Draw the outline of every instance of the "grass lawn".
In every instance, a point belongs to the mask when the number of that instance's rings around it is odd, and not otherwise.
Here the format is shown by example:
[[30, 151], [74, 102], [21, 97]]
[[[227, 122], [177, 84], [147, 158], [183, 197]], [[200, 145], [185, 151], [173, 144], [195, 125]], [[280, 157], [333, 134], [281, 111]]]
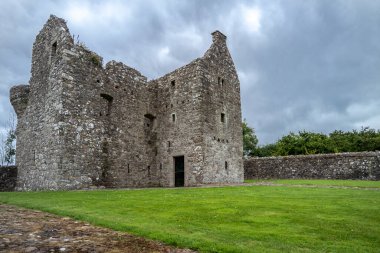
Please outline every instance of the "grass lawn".
[[252, 180], [246, 180], [243, 182], [247, 183], [251, 183], [268, 182], [277, 184], [296, 185], [314, 185], [335, 186], [355, 187], [372, 188], [380, 188], [380, 181], [357, 180], [323, 180], [291, 179], [254, 179]]
[[5, 203], [42, 210], [61, 215], [69, 216], [95, 224], [163, 241], [170, 244], [196, 249], [205, 252], [380, 252], [380, 190], [294, 187], [268, 186], [239, 186], [239, 187], [121, 190], [78, 191], [62, 192], [24, 192], [0, 193], [0, 203]]

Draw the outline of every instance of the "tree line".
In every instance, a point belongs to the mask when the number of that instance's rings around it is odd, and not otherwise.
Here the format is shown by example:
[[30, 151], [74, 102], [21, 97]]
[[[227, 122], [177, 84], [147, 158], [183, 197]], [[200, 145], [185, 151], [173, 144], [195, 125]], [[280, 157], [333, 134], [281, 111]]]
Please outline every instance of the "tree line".
[[276, 142], [274, 143], [261, 146], [258, 146], [258, 141], [253, 128], [249, 127], [245, 121], [243, 121], [243, 134], [244, 156], [255, 156], [260, 157], [277, 156], [298, 155], [321, 154], [351, 152], [376, 151], [380, 151], [380, 130], [376, 130], [368, 127], [363, 127], [359, 130], [346, 131], [336, 130], [328, 134], [308, 132], [304, 130], [297, 133], [290, 132], [289, 134], [284, 136]]

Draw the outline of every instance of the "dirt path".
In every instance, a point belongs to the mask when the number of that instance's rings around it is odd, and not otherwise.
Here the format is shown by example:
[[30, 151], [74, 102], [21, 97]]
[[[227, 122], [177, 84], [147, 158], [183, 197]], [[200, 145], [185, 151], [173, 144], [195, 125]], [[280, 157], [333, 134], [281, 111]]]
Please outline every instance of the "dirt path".
[[83, 222], [73, 220], [69, 218], [56, 216], [48, 213], [5, 205], [0, 205], [0, 252], [24, 252], [28, 253], [57, 252], [139, 252], [159, 252], [188, 253], [195, 252], [187, 249], [181, 249], [158, 242], [127, 234], [93, 226]]

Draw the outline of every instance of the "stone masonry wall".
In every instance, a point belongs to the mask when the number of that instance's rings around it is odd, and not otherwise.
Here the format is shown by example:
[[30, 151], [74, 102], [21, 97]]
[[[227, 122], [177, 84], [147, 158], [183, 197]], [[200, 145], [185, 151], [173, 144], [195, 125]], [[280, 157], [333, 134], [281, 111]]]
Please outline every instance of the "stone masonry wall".
[[18, 168], [17, 190], [59, 190], [80, 189], [92, 187], [130, 187], [175, 186], [175, 176], [174, 159], [178, 156], [184, 156], [184, 187], [208, 183], [243, 182], [240, 89], [240, 85], [235, 67], [226, 43], [226, 37], [218, 31], [212, 33], [213, 43], [202, 57], [157, 79], [149, 81], [140, 72], [120, 62], [110, 61], [104, 66], [101, 57], [88, 49], [82, 44], [74, 43], [64, 20], [52, 15], [37, 36], [33, 46], [32, 73], [29, 85], [17, 85], [10, 90], [10, 100], [18, 116], [16, 161]]
[[18, 108], [25, 108], [19, 103], [27, 103], [26, 108], [21, 110], [17, 113], [18, 119], [18, 124], [16, 132], [17, 138], [16, 162], [18, 167], [18, 172], [17, 189], [22, 190], [27, 189], [31, 190], [38, 189], [55, 189], [62, 188], [61, 176], [59, 172], [61, 171], [60, 159], [62, 154], [62, 139], [63, 139], [61, 122], [62, 108], [62, 102], [61, 98], [62, 90], [60, 71], [59, 71], [64, 62], [59, 54], [72, 46], [73, 42], [65, 23], [62, 19], [54, 18], [50, 18], [38, 35], [33, 46], [31, 77], [29, 83], [29, 90], [25, 85], [21, 93], [24, 99], [19, 100], [15, 100], [11, 92], [11, 101], [14, 106]]
[[13, 191], [16, 185], [17, 175], [17, 167], [15, 166], [0, 166], [0, 192], [3, 191]]
[[359, 152], [357, 153], [323, 154], [319, 155], [305, 155], [278, 157], [250, 158], [244, 161], [245, 179], [332, 179], [351, 179], [374, 180], [380, 180], [380, 152]]
[[240, 93], [240, 84], [232, 58], [227, 48], [226, 37], [221, 33], [217, 31], [213, 33], [213, 43], [207, 51], [202, 59], [200, 67], [202, 82], [202, 89], [200, 93], [202, 98], [202, 113], [203, 121], [202, 131], [204, 135], [205, 148], [204, 152], [205, 156], [204, 165], [208, 169], [203, 172], [203, 181], [209, 183], [227, 182], [234, 183], [243, 182], [243, 167], [242, 158], [243, 154], [242, 145], [242, 139]]
[[156, 80], [149, 82], [151, 86], [155, 85], [159, 87], [158, 98], [155, 98], [153, 108], [158, 120], [154, 130], [158, 133], [156, 143], [157, 151], [155, 167], [161, 185], [166, 186], [174, 186], [174, 157], [184, 155], [185, 171], [185, 186], [190, 186], [202, 183], [202, 179], [196, 180], [195, 175], [194, 167], [202, 166], [203, 156], [202, 150], [203, 148], [203, 135], [201, 131], [201, 113], [200, 106], [199, 91], [201, 84], [196, 72], [198, 59], [189, 64], [174, 71]]

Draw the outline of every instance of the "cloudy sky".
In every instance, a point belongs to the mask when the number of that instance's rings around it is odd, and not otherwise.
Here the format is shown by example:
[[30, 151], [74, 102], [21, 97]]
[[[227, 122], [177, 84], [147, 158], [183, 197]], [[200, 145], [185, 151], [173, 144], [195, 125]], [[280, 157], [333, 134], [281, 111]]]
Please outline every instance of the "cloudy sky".
[[227, 41], [240, 78], [243, 116], [251, 127], [255, 128], [260, 144], [274, 142], [291, 131], [296, 132], [303, 130], [328, 133], [336, 129], [346, 130], [359, 129], [363, 126], [380, 129], [380, 0], [316, 0], [208, 1], [204, 0], [142, 1], [84, 1], [0, 0], [0, 128], [4, 128], [12, 108], [9, 102], [9, 88], [16, 84], [26, 84], [30, 76], [31, 53], [33, 41], [51, 13], [65, 19], [72, 34], [79, 35], [79, 41], [84, 42], [88, 48], [104, 57], [104, 62], [114, 59], [136, 68], [150, 79], [156, 78], [181, 66], [202, 55], [211, 43], [211, 32], [219, 30], [229, 37]]

